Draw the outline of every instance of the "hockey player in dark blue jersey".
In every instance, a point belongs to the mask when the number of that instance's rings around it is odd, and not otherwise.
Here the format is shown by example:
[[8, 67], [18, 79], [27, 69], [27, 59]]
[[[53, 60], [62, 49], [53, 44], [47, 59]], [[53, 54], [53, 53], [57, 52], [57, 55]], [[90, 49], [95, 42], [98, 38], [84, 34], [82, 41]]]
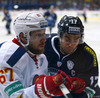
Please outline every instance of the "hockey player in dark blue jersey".
[[[46, 42], [45, 49], [45, 54], [48, 60], [49, 66], [49, 71], [51, 74], [55, 74], [58, 69], [62, 70], [63, 71], [68, 75], [71, 77], [78, 77], [84, 80], [86, 84], [86, 86], [83, 92], [79, 93], [75, 93], [71, 92], [73, 98], [100, 98], [100, 89], [98, 85], [98, 63], [96, 55], [93, 49], [89, 46], [83, 41], [84, 31], [84, 27], [79, 17], [67, 16], [66, 14], [60, 21], [58, 24], [58, 35], [51, 38], [48, 38]], [[58, 98], [64, 98], [64, 96], [60, 96], [62, 97], [55, 97]], [[55, 98], [54, 96], [53, 98]]]
[[51, 6], [49, 11], [46, 11], [44, 14], [45, 19], [47, 20], [50, 32], [50, 36], [52, 31], [53, 26], [54, 28], [56, 23], [57, 17], [57, 15], [54, 11], [54, 6]]
[[8, 34], [11, 34], [11, 29], [10, 28], [11, 22], [12, 20], [9, 12], [6, 8], [2, 8], [2, 10], [4, 14], [4, 19], [3, 17], [2, 21], [6, 21], [6, 27]]

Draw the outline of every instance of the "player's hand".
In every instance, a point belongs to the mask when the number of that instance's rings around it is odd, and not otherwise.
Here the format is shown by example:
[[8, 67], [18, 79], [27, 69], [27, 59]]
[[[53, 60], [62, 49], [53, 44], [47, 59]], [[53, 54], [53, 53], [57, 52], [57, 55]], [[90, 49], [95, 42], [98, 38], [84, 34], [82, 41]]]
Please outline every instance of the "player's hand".
[[81, 93], [85, 88], [85, 84], [84, 80], [77, 77], [74, 77], [70, 78], [72, 82], [72, 92], [75, 93]]
[[89, 87], [85, 87], [84, 91], [85, 91], [88, 97], [89, 98], [93, 98], [93, 97], [96, 92], [94, 90]]
[[62, 75], [63, 76], [63, 80], [65, 81], [63, 81], [68, 90], [71, 91], [72, 87], [72, 83], [71, 80], [68, 75], [66, 75], [63, 71], [59, 70], [58, 69], [57, 73]]
[[61, 74], [57, 74], [53, 76], [49, 76], [41, 75], [39, 76], [38, 81], [36, 78], [37, 82], [34, 83], [36, 83], [35, 86], [35, 92], [39, 98], [46, 98], [44, 97], [48, 98], [52, 96], [58, 96], [63, 95], [63, 94], [59, 88], [59, 84], [60, 86], [63, 82], [63, 78]]

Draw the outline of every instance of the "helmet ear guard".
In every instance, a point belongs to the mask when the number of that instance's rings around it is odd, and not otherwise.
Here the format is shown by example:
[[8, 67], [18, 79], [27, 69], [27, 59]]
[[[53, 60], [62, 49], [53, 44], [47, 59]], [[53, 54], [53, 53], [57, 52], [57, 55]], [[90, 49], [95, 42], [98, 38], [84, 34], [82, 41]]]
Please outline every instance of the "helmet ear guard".
[[64, 16], [63, 16], [58, 24], [58, 33], [59, 37], [63, 37], [61, 36], [65, 33], [70, 34], [77, 34], [81, 35], [80, 41], [79, 44], [83, 43], [84, 31], [84, 27], [79, 17], [68, 16], [66, 15]]

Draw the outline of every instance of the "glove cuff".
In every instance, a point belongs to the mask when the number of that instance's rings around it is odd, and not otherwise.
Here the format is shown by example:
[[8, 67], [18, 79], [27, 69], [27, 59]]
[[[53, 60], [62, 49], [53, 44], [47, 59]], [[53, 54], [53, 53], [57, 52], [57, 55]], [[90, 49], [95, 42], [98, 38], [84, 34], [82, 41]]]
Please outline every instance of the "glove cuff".
[[[52, 96], [47, 94], [48, 93], [46, 89], [45, 81], [45, 77], [40, 79], [39, 79], [38, 83], [35, 87], [35, 92], [39, 98], [50, 98]], [[43, 82], [44, 80], [44, 84]], [[41, 83], [42, 81], [42, 85]], [[46, 92], [45, 93], [45, 91], [46, 91]]]

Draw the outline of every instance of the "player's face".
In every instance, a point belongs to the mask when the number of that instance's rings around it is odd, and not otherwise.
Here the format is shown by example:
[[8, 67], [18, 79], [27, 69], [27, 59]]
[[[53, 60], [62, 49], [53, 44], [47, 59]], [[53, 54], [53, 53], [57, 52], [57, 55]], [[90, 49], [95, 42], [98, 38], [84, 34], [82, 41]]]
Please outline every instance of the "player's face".
[[69, 54], [73, 52], [76, 48], [79, 43], [79, 42], [81, 35], [65, 34], [63, 34], [63, 35], [60, 39], [60, 51], [64, 54]]
[[45, 35], [45, 29], [41, 30], [39, 30], [30, 32], [30, 36], [29, 45], [28, 47], [31, 52], [35, 54], [40, 54], [44, 52], [45, 40], [46, 42]]

